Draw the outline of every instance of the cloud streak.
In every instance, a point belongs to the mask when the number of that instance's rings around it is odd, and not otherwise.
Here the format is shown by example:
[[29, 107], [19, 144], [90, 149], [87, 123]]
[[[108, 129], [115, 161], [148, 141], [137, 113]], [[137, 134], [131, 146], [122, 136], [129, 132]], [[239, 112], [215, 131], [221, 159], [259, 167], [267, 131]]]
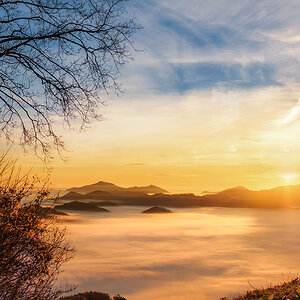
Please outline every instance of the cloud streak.
[[[300, 43], [298, 25], [298, 18], [300, 11], [300, 3], [295, 2], [269, 1], [238, 1], [233, 5], [232, 1], [187, 1], [151, 1], [151, 4], [146, 1], [133, 1], [133, 9], [137, 10], [137, 15], [144, 28], [143, 32], [137, 37], [137, 43], [147, 50], [147, 59], [143, 60], [137, 56], [137, 62], [128, 69], [132, 72], [138, 72], [143, 79], [143, 89], [149, 87], [150, 91], [161, 93], [180, 93], [196, 89], [206, 89], [226, 84], [229, 88], [242, 88], [247, 89], [255, 87], [268, 86], [283, 84], [290, 80], [298, 80], [300, 75], [300, 67], [296, 65], [299, 60], [298, 55], [300, 48]], [[285, 68], [281, 68], [284, 63]]]

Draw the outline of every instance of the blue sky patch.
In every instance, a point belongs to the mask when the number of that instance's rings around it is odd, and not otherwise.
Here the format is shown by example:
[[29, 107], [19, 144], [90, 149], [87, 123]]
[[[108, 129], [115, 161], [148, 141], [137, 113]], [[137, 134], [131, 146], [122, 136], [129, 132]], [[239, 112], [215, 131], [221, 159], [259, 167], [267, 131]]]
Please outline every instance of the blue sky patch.
[[168, 71], [161, 72], [161, 70], [153, 68], [147, 70], [147, 74], [150, 84], [154, 90], [162, 92], [169, 92], [184, 93], [190, 90], [207, 89], [217, 87], [240, 88], [248, 88], [270, 86], [278, 86], [281, 84], [274, 79], [274, 71], [272, 67], [261, 63], [251, 63], [247, 65], [243, 65], [238, 63], [228, 64], [206, 63], [197, 63], [193, 64], [171, 64], [167, 67]]

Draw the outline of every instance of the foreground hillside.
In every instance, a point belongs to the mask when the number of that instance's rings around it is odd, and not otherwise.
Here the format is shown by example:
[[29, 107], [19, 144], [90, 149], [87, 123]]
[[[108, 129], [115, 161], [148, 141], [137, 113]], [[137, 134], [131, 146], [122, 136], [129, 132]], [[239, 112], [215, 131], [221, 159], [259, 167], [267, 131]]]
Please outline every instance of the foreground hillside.
[[[300, 280], [297, 278], [289, 282], [284, 282], [283, 284], [272, 287], [265, 289], [257, 289], [249, 291], [245, 294], [246, 295], [236, 297], [230, 300], [240, 300], [245, 299], [249, 300], [253, 299], [270, 300], [280, 300], [284, 299], [289, 300], [296, 300], [300, 299]], [[225, 297], [220, 299], [221, 300], [229, 300], [229, 299]]]
[[[282, 299], [291, 300], [300, 300], [300, 280], [297, 278], [289, 282], [285, 282], [279, 285], [265, 289], [258, 289], [247, 291], [245, 295], [235, 297], [230, 299], [226, 297], [221, 298], [220, 300], [251, 300], [255, 299], [266, 300], [284, 300]], [[60, 300], [127, 300], [123, 296], [117, 295], [112, 298], [106, 293], [94, 292], [87, 292], [85, 293], [80, 293], [76, 295], [60, 298]]]
[[110, 295], [106, 293], [94, 292], [90, 291], [90, 292], [81, 293], [74, 295], [60, 298], [59, 300], [127, 300], [127, 299], [119, 295], [119, 294], [112, 297], [110, 297]]

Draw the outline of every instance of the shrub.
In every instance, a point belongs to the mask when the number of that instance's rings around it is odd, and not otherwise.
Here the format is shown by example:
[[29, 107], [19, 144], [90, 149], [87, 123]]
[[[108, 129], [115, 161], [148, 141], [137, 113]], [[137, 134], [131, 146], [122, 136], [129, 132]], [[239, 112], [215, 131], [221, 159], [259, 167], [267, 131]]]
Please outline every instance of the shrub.
[[61, 265], [70, 259], [73, 255], [74, 251], [70, 245], [66, 235], [66, 230], [58, 226], [56, 216], [47, 213], [47, 210], [41, 209], [41, 205], [46, 200], [49, 194], [47, 187], [45, 186], [38, 188], [36, 186], [39, 181], [35, 178], [30, 178], [28, 174], [24, 176], [21, 175], [20, 171], [16, 171], [15, 163], [8, 159], [6, 155], [0, 156], [0, 299], [13, 300], [11, 299], [34, 300], [38, 300], [42, 299], [49, 300], [56, 299], [63, 294], [64, 290], [56, 286], [57, 275], [60, 271]]

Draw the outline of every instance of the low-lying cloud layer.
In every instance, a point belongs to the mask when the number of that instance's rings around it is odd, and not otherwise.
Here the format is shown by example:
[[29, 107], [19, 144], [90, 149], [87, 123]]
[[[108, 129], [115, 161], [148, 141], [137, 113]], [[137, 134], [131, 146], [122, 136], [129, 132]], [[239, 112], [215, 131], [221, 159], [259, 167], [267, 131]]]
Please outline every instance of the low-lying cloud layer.
[[79, 290], [99, 290], [122, 294], [133, 300], [144, 299], [150, 295], [156, 299], [180, 299], [197, 297], [197, 299], [217, 299], [222, 296], [229, 296], [250, 288], [249, 283], [255, 286], [267, 285], [296, 275], [299, 269], [298, 256], [300, 244], [298, 237], [299, 233], [299, 218], [296, 210], [269, 210], [212, 208], [208, 209], [192, 209], [174, 213], [170, 215], [146, 216], [140, 214], [141, 208], [115, 208], [112, 214], [103, 218], [95, 215], [89, 216], [88, 223], [68, 223], [77, 250], [77, 257], [67, 265], [63, 277], [70, 282], [79, 283]]

